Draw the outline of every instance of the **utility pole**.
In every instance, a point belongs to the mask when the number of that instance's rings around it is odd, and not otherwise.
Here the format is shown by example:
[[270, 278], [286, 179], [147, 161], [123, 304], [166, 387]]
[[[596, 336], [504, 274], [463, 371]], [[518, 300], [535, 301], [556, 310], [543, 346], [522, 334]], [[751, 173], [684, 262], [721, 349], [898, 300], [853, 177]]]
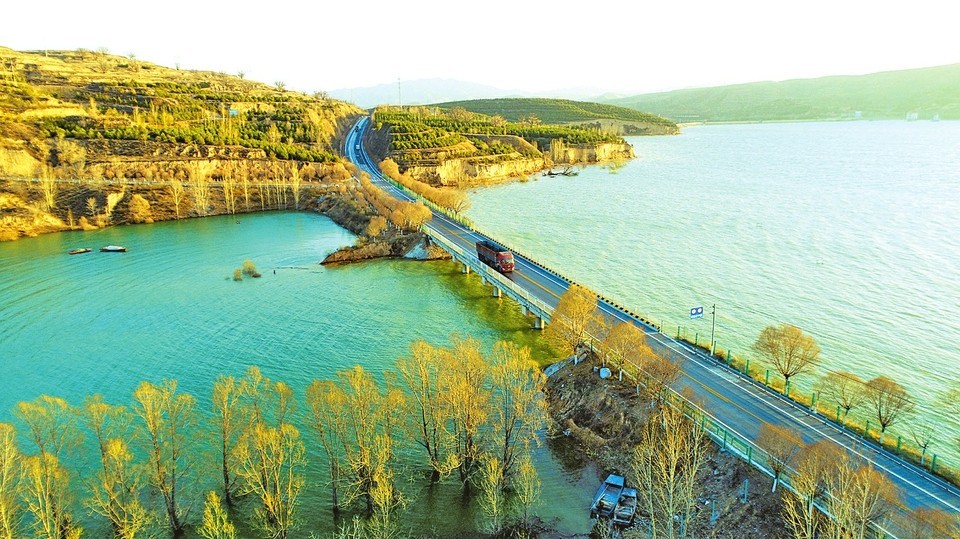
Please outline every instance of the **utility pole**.
[[398, 87], [398, 105], [402, 112], [401, 86], [401, 81], [399, 77], [397, 83]]
[[716, 317], [716, 304], [713, 304], [712, 309], [712, 320], [711, 339], [710, 354], [712, 358], [715, 350], [715, 339]]

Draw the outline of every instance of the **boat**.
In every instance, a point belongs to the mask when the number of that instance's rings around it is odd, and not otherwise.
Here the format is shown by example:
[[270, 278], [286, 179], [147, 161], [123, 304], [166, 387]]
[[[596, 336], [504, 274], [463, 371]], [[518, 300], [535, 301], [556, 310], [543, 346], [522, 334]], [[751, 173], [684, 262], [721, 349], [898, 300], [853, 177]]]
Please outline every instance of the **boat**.
[[637, 504], [637, 489], [628, 487], [623, 489], [613, 514], [612, 521], [615, 525], [622, 526], [629, 526], [634, 520]]
[[87, 253], [92, 251], [92, 249], [88, 248], [77, 248], [79, 249], [74, 249], [69, 251], [69, 255], [74, 255], [78, 254]]
[[620, 499], [624, 486], [624, 477], [616, 474], [610, 474], [599, 488], [592, 503], [590, 513], [590, 518], [602, 517], [607, 518], [611, 517]]
[[100, 252], [126, 252], [128, 248], [121, 246], [110, 245], [100, 248]]

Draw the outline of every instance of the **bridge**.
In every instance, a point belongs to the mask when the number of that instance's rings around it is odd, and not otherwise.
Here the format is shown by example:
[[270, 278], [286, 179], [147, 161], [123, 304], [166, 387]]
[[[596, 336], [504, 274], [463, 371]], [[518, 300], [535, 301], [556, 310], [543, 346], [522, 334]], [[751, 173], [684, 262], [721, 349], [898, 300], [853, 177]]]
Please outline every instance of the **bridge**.
[[[685, 388], [692, 390], [696, 404], [686, 401], [685, 406], [698, 407], [705, 430], [726, 451], [734, 453], [773, 478], [765, 462], [765, 451], [754, 443], [763, 423], [789, 428], [799, 433], [806, 444], [828, 440], [844, 448], [854, 460], [867, 463], [886, 474], [900, 490], [902, 500], [901, 511], [922, 508], [941, 510], [954, 515], [960, 515], [960, 489], [920, 467], [901, 458], [755, 381], [689, 344], [669, 337], [652, 323], [638, 316], [625, 307], [600, 295], [597, 306], [603, 315], [615, 321], [632, 323], [644, 332], [648, 343], [659, 356], [681, 363], [681, 378], [674, 387], [674, 399]], [[536, 326], [541, 328], [548, 323], [560, 297], [573, 282], [557, 272], [513, 249], [515, 269], [512, 274], [504, 275], [481, 263], [476, 257], [475, 242], [485, 239], [502, 243], [480, 232], [463, 217], [433, 206], [433, 220], [424, 226], [424, 231], [432, 241], [449, 252], [465, 272], [477, 273], [491, 287], [493, 296], [506, 295], [519, 303], [526, 312], [536, 317]], [[362, 118], [349, 133], [344, 150], [346, 157], [369, 174], [374, 184], [401, 200], [416, 201], [420, 198], [386, 178], [363, 148], [362, 134], [368, 128], [369, 118]], [[888, 537], [898, 537], [891, 529], [881, 529]], [[789, 471], [785, 481], [789, 489]]]

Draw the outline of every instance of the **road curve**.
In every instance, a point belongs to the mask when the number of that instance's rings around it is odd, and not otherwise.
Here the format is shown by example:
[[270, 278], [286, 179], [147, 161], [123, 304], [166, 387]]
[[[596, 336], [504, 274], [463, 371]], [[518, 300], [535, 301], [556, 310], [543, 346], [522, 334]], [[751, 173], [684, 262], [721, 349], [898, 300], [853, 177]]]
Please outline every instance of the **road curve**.
[[[675, 390], [691, 389], [698, 403], [733, 432], [750, 441], [755, 440], [762, 424], [767, 423], [792, 429], [800, 433], [807, 444], [827, 439], [846, 449], [853, 458], [868, 462], [885, 473], [900, 488], [904, 509], [924, 508], [941, 510], [960, 516], [960, 489], [866, 440], [843, 429], [831, 421], [787, 399], [711, 358], [687, 343], [680, 342], [661, 333], [657, 329], [621, 307], [600, 298], [598, 305], [603, 314], [616, 320], [634, 323], [644, 331], [653, 350], [664, 357], [682, 362], [682, 376]], [[552, 309], [571, 282], [560, 274], [515, 251], [515, 271], [507, 277]], [[363, 135], [371, 119], [365, 117], [358, 121], [346, 138], [344, 153], [347, 158], [369, 174], [374, 184], [399, 199], [413, 201], [413, 197], [383, 177], [376, 164], [363, 149]], [[481, 239], [492, 239], [435, 211], [430, 227], [467, 252], [475, 251], [475, 243]]]

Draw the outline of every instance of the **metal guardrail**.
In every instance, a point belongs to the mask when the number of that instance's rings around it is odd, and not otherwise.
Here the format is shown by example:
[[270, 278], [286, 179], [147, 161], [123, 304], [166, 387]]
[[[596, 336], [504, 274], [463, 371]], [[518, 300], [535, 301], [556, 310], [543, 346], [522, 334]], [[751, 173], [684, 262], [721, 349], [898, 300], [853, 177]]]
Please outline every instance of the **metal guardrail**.
[[452, 255], [455, 259], [469, 267], [476, 273], [481, 275], [495, 286], [529, 309], [533, 314], [548, 322], [554, 310], [549, 305], [528, 293], [523, 287], [486, 265], [479, 262], [475, 253], [466, 251], [448, 239], [441, 233], [428, 223], [424, 225], [424, 231], [434, 242]]

